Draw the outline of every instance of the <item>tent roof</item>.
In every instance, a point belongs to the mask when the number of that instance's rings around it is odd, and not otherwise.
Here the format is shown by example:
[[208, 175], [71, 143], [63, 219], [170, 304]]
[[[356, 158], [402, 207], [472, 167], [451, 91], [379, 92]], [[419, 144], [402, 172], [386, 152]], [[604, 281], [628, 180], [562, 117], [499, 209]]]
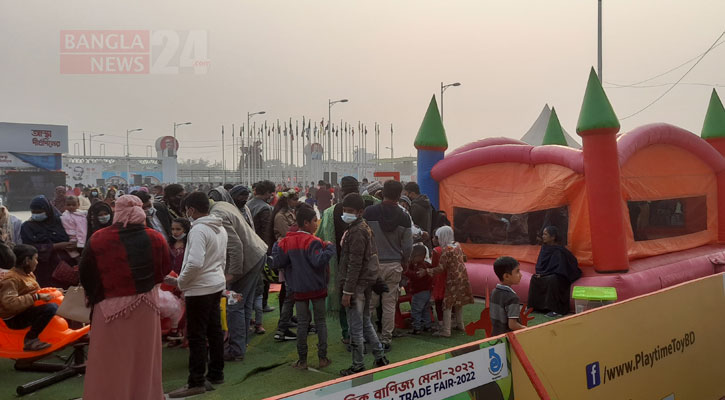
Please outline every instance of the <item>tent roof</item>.
[[[521, 139], [523, 141], [534, 146], [539, 146], [543, 144], [544, 139], [551, 114], [551, 110], [547, 104], [545, 104], [541, 112], [531, 127]], [[562, 130], [568, 146], [577, 149], [581, 148], [580, 144], [562, 128]]]

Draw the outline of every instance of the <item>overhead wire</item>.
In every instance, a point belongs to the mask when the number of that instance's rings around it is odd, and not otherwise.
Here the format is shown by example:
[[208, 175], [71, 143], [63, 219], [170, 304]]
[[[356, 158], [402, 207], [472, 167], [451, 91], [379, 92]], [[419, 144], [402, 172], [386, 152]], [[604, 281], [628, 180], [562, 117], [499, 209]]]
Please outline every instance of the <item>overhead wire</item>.
[[646, 110], [664, 97], [670, 92], [692, 71], [704, 58], [718, 43], [723, 36], [725, 36], [725, 29], [723, 31], [707, 50], [701, 54], [699, 58], [684, 74], [663, 93], [641, 109], [635, 112], [624, 117], [620, 118], [620, 120], [624, 120], [632, 117]]

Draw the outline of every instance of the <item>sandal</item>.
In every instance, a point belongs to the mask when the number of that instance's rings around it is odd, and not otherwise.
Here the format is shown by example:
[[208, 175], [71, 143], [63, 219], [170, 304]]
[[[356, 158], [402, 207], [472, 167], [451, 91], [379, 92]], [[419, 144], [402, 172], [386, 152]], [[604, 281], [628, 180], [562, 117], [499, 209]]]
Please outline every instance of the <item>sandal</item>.
[[51, 347], [50, 343], [43, 342], [41, 341], [37, 338], [33, 339], [30, 339], [32, 340], [25, 342], [24, 346], [23, 351], [40, 351], [45, 349]]

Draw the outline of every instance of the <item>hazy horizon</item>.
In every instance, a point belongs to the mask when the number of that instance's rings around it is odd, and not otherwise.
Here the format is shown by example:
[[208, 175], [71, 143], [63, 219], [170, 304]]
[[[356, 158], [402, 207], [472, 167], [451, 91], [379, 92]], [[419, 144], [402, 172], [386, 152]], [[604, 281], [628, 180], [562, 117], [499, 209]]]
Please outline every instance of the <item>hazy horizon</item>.
[[[447, 2], [402, 0], [393, 2], [285, 1], [221, 1], [210, 4], [165, 1], [147, 2], [78, 1], [68, 2], [0, 2], [1, 47], [5, 62], [0, 65], [0, 121], [69, 125], [70, 152], [84, 131], [106, 134], [93, 140], [93, 154], [104, 141], [107, 155], [122, 155], [126, 129], [143, 128], [143, 133], [131, 135], [131, 155], [144, 156], [157, 137], [172, 134], [173, 122], [193, 122], [176, 130], [181, 144], [179, 158], [221, 160], [220, 131], [246, 122], [246, 113], [265, 110], [267, 115], [254, 117], [256, 122], [309, 118], [318, 122], [327, 116], [327, 101], [346, 97], [350, 102], [333, 107], [333, 120], [368, 124], [368, 148], [373, 148], [372, 125], [381, 123], [381, 156], [388, 157], [390, 123], [394, 125], [395, 156], [416, 155], [412, 143], [432, 95], [439, 100], [440, 83], [462, 82], [445, 93], [444, 118], [450, 150], [483, 137], [502, 136], [520, 138], [534, 122], [545, 103], [555, 108], [564, 128], [576, 138], [575, 127], [589, 69], [597, 63], [597, 1], [463, 1]], [[684, 2], [643, 0], [636, 2], [604, 0], [604, 87], [620, 119], [647, 105], [677, 80], [694, 62], [638, 87], [615, 88], [613, 84], [627, 85], [653, 77], [703, 53], [725, 29], [720, 17], [725, 14], [725, 1]], [[204, 74], [182, 73], [174, 75], [72, 75], [60, 73], [60, 30], [202, 30], [208, 32], [208, 72]], [[650, 108], [621, 122], [623, 133], [646, 123], [667, 122], [699, 134], [712, 88], [723, 83], [724, 46], [718, 46], [670, 93]], [[232, 151], [228, 135], [226, 159], [229, 167]]]

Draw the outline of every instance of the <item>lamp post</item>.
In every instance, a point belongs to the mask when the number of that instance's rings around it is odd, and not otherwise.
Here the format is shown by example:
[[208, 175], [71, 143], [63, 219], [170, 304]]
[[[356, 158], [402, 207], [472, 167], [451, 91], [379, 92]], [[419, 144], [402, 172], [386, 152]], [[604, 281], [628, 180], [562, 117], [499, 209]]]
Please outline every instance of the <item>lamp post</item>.
[[[247, 147], [247, 174], [248, 178], [247, 180], [247, 184], [251, 189], [252, 181], [252, 175], [251, 168], [253, 160], [252, 161], [251, 146], [251, 140], [248, 140]], [[250, 139], [254, 133], [251, 132], [250, 121], [252, 116], [266, 114], [266, 111], [259, 111], [252, 113], [248, 112], [247, 121], [247, 135]], [[240, 181], [241, 179], [241, 166], [240, 168]]]
[[90, 134], [89, 137], [89, 155], [92, 156], [92, 138], [94, 137], [98, 137], [106, 135], [104, 134]]
[[328, 149], [327, 153], [328, 155], [328, 172], [329, 174], [328, 179], [330, 184], [332, 184], [332, 148], [331, 131], [332, 127], [331, 122], [331, 109], [334, 104], [339, 103], [344, 103], [348, 102], [348, 99], [342, 99], [334, 101], [328, 99], [328, 127], [327, 131], [328, 137]]
[[[191, 122], [177, 123], [174, 122], [173, 136], [175, 140], [174, 147], [176, 146], [176, 128], [179, 126], [187, 125], [191, 125]], [[174, 157], [177, 157], [177, 152], [175, 148], [174, 149]]]
[[449, 87], [456, 87], [461, 85], [461, 83], [457, 82], [449, 84], [445, 84], [445, 86], [442, 81], [441, 84], [441, 90], [440, 103], [441, 123], [443, 120], [443, 94], [445, 90]]
[[138, 129], [134, 129], [128, 130], [126, 132], [126, 144], [127, 150], [126, 154], [127, 168], [127, 178], [126, 176], [127, 184], [127, 191], [129, 186], [130, 187], [131, 183], [130, 178], [130, 156], [129, 135], [130, 133], [142, 131], [144, 129], [140, 128], [136, 128]]

